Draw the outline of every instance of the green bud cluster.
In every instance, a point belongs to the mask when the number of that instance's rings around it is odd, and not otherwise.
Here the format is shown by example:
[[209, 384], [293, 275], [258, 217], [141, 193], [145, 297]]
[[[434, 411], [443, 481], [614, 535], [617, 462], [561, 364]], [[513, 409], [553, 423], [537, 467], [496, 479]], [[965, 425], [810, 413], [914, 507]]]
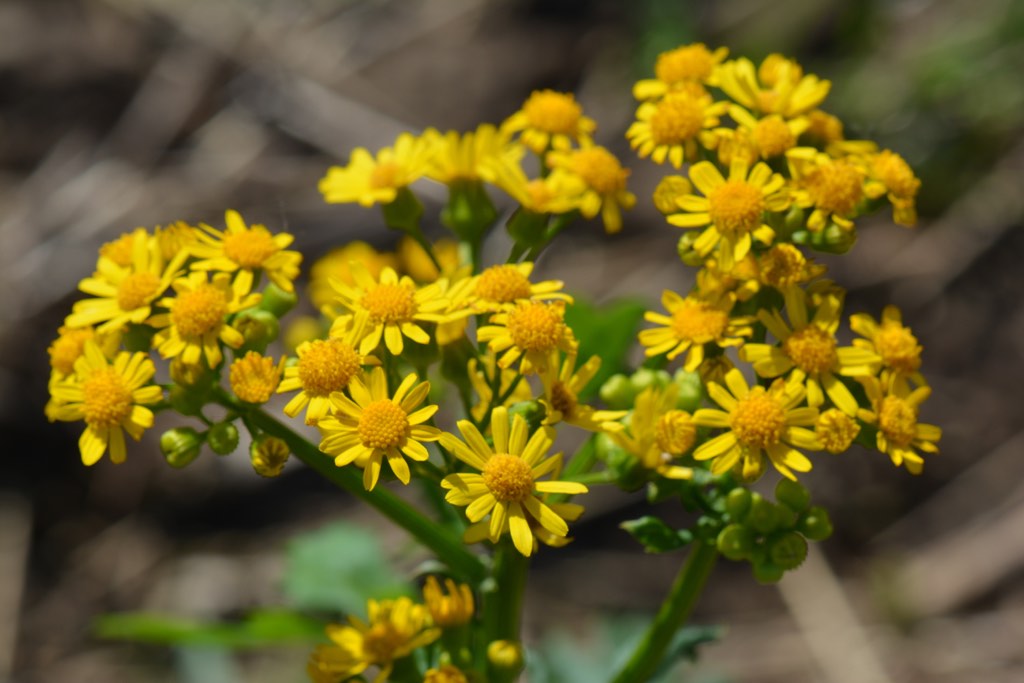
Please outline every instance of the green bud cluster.
[[656, 370], [649, 368], [640, 368], [631, 375], [617, 374], [608, 378], [599, 390], [600, 397], [611, 409], [620, 410], [632, 408], [638, 394], [652, 386], [662, 390], [667, 389], [672, 385], [676, 393], [676, 408], [692, 412], [699, 407], [703, 398], [703, 385], [698, 374], [680, 369], [673, 375], [664, 370]]

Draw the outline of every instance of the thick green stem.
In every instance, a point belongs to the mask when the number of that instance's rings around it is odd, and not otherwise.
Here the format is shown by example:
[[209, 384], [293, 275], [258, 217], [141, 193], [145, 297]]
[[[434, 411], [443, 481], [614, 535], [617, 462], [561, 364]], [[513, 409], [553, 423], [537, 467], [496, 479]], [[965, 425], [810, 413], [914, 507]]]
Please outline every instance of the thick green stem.
[[[496, 549], [493, 562], [493, 583], [484, 593], [484, 618], [488, 644], [496, 640], [504, 640], [519, 644], [521, 640], [520, 634], [523, 598], [526, 582], [529, 560], [516, 549], [507, 537]], [[492, 663], [491, 680], [499, 682], [515, 680], [520, 670], [501, 667], [495, 667]]]
[[369, 504], [409, 533], [434, 553], [455, 572], [466, 579], [475, 583], [484, 579], [487, 573], [484, 565], [477, 556], [470, 552], [459, 538], [443, 527], [426, 517], [407, 503], [380, 485], [371, 492], [364, 489], [361, 476], [351, 467], [340, 468], [335, 466], [332, 459], [307, 440], [261, 410], [253, 410], [250, 414], [252, 422], [261, 430], [286, 442], [296, 457], [330, 481]]
[[717, 548], [712, 544], [697, 541], [693, 546], [691, 552], [651, 625], [628, 662], [610, 682], [615, 683], [642, 683], [650, 678], [658, 668], [675, 634], [685, 623], [714, 565], [718, 555]]

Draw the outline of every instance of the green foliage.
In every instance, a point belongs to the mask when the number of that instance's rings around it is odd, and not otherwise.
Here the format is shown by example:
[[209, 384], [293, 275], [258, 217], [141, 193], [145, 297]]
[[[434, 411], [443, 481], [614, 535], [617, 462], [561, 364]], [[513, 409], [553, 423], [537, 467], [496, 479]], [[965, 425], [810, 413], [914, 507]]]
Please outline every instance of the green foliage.
[[579, 393], [580, 400], [588, 400], [608, 378], [625, 368], [626, 354], [635, 342], [637, 330], [645, 309], [638, 301], [623, 300], [601, 307], [596, 307], [577, 298], [574, 304], [566, 308], [565, 323], [571, 327], [579, 342], [578, 357], [582, 363], [595, 354], [602, 358], [602, 365], [592, 382]]
[[205, 646], [235, 648], [250, 648], [286, 645], [308, 645], [322, 640], [324, 623], [287, 610], [263, 610], [250, 613], [243, 621], [206, 623], [194, 620], [144, 613], [127, 613], [106, 615], [96, 619], [94, 631], [99, 638], [179, 646]]
[[645, 516], [640, 518], [623, 522], [620, 526], [629, 533], [644, 546], [645, 551], [649, 553], [660, 553], [678, 549], [692, 541], [692, 533], [688, 530], [675, 530], [657, 517]]

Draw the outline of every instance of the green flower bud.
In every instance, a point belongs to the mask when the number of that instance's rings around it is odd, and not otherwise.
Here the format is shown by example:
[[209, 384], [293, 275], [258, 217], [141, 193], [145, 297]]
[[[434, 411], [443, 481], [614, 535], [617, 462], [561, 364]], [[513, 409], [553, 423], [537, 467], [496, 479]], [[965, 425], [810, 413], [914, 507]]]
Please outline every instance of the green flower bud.
[[531, 212], [521, 207], [515, 211], [506, 224], [506, 229], [508, 233], [517, 244], [526, 247], [532, 247], [540, 245], [544, 242], [548, 219], [548, 215]]
[[296, 306], [298, 302], [297, 294], [293, 291], [286, 291], [271, 282], [264, 288], [260, 302], [257, 307], [262, 310], [269, 312], [277, 318], [281, 318]]
[[529, 427], [530, 433], [536, 431], [541, 424], [546, 414], [546, 410], [541, 404], [534, 400], [517, 402], [508, 408], [509, 419], [513, 419], [515, 415], [519, 415], [525, 419]]
[[634, 391], [638, 394], [649, 387], [654, 386], [661, 389], [665, 388], [671, 380], [671, 376], [665, 370], [655, 370], [648, 368], [641, 368], [634, 372], [630, 380]]
[[615, 374], [607, 379], [599, 391], [600, 398], [611, 408], [618, 410], [627, 409], [633, 406], [636, 394], [636, 392], [630, 380], [623, 374]]
[[190, 427], [180, 427], [165, 431], [160, 438], [160, 449], [167, 463], [172, 467], [180, 469], [185, 467], [198, 457], [204, 438], [194, 429]]
[[815, 541], [822, 541], [831, 536], [833, 529], [831, 521], [828, 512], [823, 507], [817, 506], [813, 506], [805, 513], [800, 518], [796, 529], [810, 540]]
[[250, 458], [254, 471], [261, 476], [271, 478], [280, 475], [290, 455], [290, 450], [287, 444], [283, 440], [273, 436], [263, 435], [254, 440], [250, 447]]
[[237, 448], [239, 441], [239, 432], [232, 422], [221, 422], [211, 427], [207, 433], [207, 442], [213, 452], [219, 455], [227, 455], [233, 452]]
[[700, 407], [704, 396], [704, 388], [703, 383], [699, 374], [695, 372], [688, 372], [680, 368], [673, 377], [673, 381], [678, 387], [676, 402], [676, 407], [692, 413]]
[[777, 528], [778, 521], [777, 506], [769, 501], [765, 500], [760, 494], [754, 493], [752, 495], [751, 506], [746, 519], [746, 524], [755, 530], [761, 533], [769, 533], [773, 531]]
[[704, 258], [694, 250], [693, 245], [696, 240], [699, 231], [687, 230], [680, 238], [677, 244], [677, 252], [681, 261], [685, 264], [694, 267], [699, 267], [703, 265]]
[[126, 351], [133, 352], [148, 352], [152, 347], [152, 339], [157, 330], [149, 325], [141, 324], [130, 324], [121, 339]]
[[810, 503], [810, 495], [807, 489], [797, 482], [786, 478], [782, 478], [777, 485], [775, 491], [775, 496], [776, 500], [796, 512], [802, 512], [807, 509]]
[[183, 386], [179, 384], [174, 384], [170, 386], [169, 395], [169, 402], [172, 408], [179, 413], [186, 416], [194, 416], [199, 415], [206, 402], [205, 398], [207, 393], [204, 389], [198, 390], [192, 387]]
[[392, 229], [416, 235], [420, 230], [419, 222], [423, 212], [423, 206], [408, 187], [403, 187], [398, 190], [395, 198], [392, 202], [382, 205], [382, 212], [386, 225]]
[[720, 534], [722, 527], [721, 523], [716, 519], [706, 516], [702, 516], [697, 520], [696, 531], [697, 537], [705, 541], [714, 542]]
[[718, 550], [727, 558], [731, 560], [740, 560], [749, 558], [754, 547], [755, 541], [753, 533], [750, 529], [738, 524], [729, 524], [719, 533], [716, 543]]
[[730, 491], [726, 498], [726, 510], [730, 518], [734, 522], [743, 522], [751, 508], [752, 498], [750, 491], [745, 488], [739, 487]]
[[822, 232], [823, 240], [821, 250], [831, 253], [839, 254], [843, 254], [849, 251], [855, 243], [857, 238], [855, 228], [848, 230], [841, 228], [833, 223], [829, 223]]
[[773, 584], [778, 582], [784, 574], [784, 569], [776, 564], [769, 562], [761, 562], [753, 565], [754, 578], [758, 583], [765, 584]]
[[777, 525], [776, 530], [788, 530], [795, 529], [798, 523], [799, 518], [799, 514], [791, 508], [785, 505], [776, 505]]
[[806, 558], [808, 549], [806, 540], [800, 534], [790, 531], [782, 534], [778, 537], [770, 541], [768, 548], [770, 562], [786, 570], [793, 570], [800, 566]]
[[242, 334], [245, 340], [241, 348], [237, 350], [236, 355], [244, 355], [245, 351], [252, 350], [262, 354], [264, 353], [269, 343], [275, 340], [279, 333], [279, 322], [275, 315], [259, 308], [251, 308], [238, 313], [231, 325]]
[[495, 221], [498, 214], [481, 181], [460, 181], [449, 186], [449, 200], [441, 215], [442, 222], [458, 236], [461, 240], [475, 244], [479, 242], [485, 232]]
[[780, 230], [777, 230], [776, 243], [784, 241], [795, 232], [804, 228], [806, 224], [806, 216], [804, 210], [797, 206], [793, 206], [787, 213]]

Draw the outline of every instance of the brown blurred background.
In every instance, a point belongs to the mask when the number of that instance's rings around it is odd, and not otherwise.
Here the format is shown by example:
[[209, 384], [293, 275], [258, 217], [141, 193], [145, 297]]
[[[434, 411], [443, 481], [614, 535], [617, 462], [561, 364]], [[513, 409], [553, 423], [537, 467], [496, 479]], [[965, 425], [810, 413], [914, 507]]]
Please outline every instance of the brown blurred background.
[[[598, 225], [580, 225], [562, 239], [539, 267], [597, 302], [636, 293], [653, 301], [663, 287], [686, 288], [692, 275], [673, 256], [677, 234], [647, 204], [659, 168], [634, 159], [622, 136], [632, 116], [631, 82], [650, 73], [657, 52], [697, 39], [755, 59], [781, 51], [835, 84], [824, 108], [842, 117], [851, 136], [870, 137], [906, 156], [923, 179], [920, 227], [908, 232], [881, 215], [861, 225], [861, 241], [848, 257], [828, 260], [834, 278], [850, 288], [846, 311], [879, 314], [885, 302], [897, 303], [925, 347], [925, 371], [935, 391], [921, 419], [944, 427], [942, 450], [916, 478], [893, 468], [884, 456], [857, 450], [837, 459], [821, 456], [809, 480], [814, 496], [833, 511], [837, 534], [777, 588], [756, 585], [747, 566], [722, 561], [698, 609], [697, 622], [728, 624], [726, 639], [705, 648], [700, 664], [677, 674], [700, 683], [1018, 683], [1024, 679], [1024, 282], [1020, 274], [1024, 245], [1024, 4], [1007, 0], [632, 2], [580, 0], [4, 0], [0, 5], [0, 380], [0, 417], [5, 462], [0, 486], [0, 679], [29, 683], [111, 681], [301, 681], [305, 647], [243, 653], [111, 643], [94, 638], [90, 625], [97, 614], [138, 609], [221, 620], [281, 599], [282, 556], [289, 537], [341, 517], [380, 529], [400, 566], [410, 566], [404, 539], [294, 462], [277, 481], [256, 478], [241, 451], [226, 459], [207, 454], [184, 472], [167, 468], [152, 439], [131, 448], [127, 464], [81, 467], [75, 444], [81, 425], [49, 425], [43, 416], [48, 372], [46, 350], [102, 243], [132, 228], [183, 220], [220, 224], [225, 208], [293, 234], [308, 263], [331, 247], [357, 237], [387, 249], [395, 242], [373, 211], [323, 204], [315, 185], [328, 165], [345, 160], [352, 147], [388, 145], [401, 130], [467, 128], [506, 117], [537, 87], [572, 90], [600, 125], [598, 138], [634, 167], [631, 187], [641, 198], [620, 236], [604, 238]], [[531, 579], [527, 620], [531, 644], [575, 642], [582, 651], [598, 651], [604, 618], [654, 610], [682, 555], [645, 556], [616, 524], [644, 509], [636, 495], [597, 496], [568, 550], [541, 554]]]

